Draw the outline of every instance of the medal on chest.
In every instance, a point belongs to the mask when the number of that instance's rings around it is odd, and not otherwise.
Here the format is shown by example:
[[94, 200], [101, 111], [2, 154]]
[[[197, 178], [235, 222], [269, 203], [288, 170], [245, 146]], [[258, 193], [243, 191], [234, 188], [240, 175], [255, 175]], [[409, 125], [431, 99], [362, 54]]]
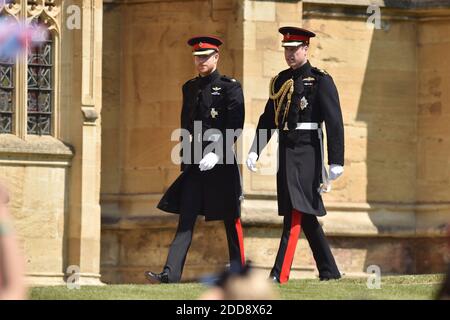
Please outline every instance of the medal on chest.
[[220, 114], [214, 109], [216, 108], [211, 108], [210, 114], [213, 119], [215, 119], [218, 114]]
[[308, 102], [306, 98], [307, 97], [302, 97], [302, 99], [300, 101], [300, 109], [303, 110], [308, 106]]

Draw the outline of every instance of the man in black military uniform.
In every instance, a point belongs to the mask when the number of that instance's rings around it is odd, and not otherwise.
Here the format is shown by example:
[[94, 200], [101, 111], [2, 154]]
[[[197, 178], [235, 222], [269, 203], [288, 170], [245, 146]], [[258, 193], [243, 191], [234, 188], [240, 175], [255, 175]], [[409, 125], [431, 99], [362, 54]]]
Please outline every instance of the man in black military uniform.
[[188, 43], [193, 49], [194, 60], [199, 76], [186, 82], [183, 86], [183, 102], [181, 114], [182, 142], [182, 160], [181, 167], [182, 173], [166, 192], [157, 206], [164, 211], [179, 214], [178, 228], [174, 239], [170, 247], [166, 263], [161, 273], [145, 272], [147, 279], [157, 283], [172, 283], [180, 281], [187, 253], [191, 243], [194, 226], [198, 215], [204, 215], [206, 221], [224, 220], [229, 249], [230, 269], [237, 272], [245, 263], [243, 244], [243, 235], [240, 218], [241, 180], [233, 149], [234, 143], [241, 131], [244, 123], [244, 99], [240, 83], [234, 79], [221, 75], [217, 69], [217, 64], [219, 57], [219, 46], [223, 43], [219, 38], [211, 36], [200, 36], [189, 39]]
[[[250, 170], [256, 171], [256, 162], [260, 154], [275, 130], [279, 129], [279, 168], [277, 174], [278, 215], [284, 216], [284, 225], [278, 253], [271, 274], [273, 280], [282, 283], [288, 281], [297, 241], [302, 228], [313, 252], [321, 280], [337, 279], [341, 276], [321, 226], [316, 216], [324, 216], [326, 212], [320, 193], [330, 191], [330, 181], [336, 179], [343, 173], [344, 157], [344, 129], [338, 93], [331, 76], [322, 70], [312, 67], [307, 58], [309, 39], [316, 35], [311, 31], [294, 27], [283, 27], [278, 30], [283, 36], [282, 45], [285, 49], [285, 59], [290, 68], [281, 72], [272, 79], [270, 86], [270, 97], [259, 120], [254, 141], [248, 156], [247, 165]], [[325, 168], [322, 129], [323, 121], [326, 126], [328, 153], [329, 175]]]

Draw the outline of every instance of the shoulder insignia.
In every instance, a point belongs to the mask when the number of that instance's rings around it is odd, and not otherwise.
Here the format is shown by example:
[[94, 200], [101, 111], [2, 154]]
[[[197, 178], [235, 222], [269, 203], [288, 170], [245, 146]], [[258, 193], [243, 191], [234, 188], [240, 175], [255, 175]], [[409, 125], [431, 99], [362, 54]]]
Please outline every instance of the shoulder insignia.
[[318, 74], [323, 75], [329, 75], [328, 72], [323, 69], [319, 69], [319, 68], [314, 67], [312, 68], [311, 69], [311, 70]]
[[222, 78], [220, 79], [230, 82], [237, 82], [237, 80], [233, 78], [228, 77], [224, 75], [220, 77]]

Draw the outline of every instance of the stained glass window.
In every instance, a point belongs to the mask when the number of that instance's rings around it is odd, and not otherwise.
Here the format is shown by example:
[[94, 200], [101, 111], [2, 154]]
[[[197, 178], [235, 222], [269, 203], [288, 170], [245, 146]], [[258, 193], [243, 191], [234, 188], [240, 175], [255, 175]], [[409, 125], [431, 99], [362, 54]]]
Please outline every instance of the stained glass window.
[[[28, 55], [28, 98], [27, 109], [28, 113], [27, 124], [27, 128], [28, 134], [51, 135], [51, 125], [53, 105], [53, 51], [53, 44], [51, 34], [47, 32], [44, 41], [31, 44]], [[40, 18], [36, 18], [30, 23], [35, 24], [41, 24]]]
[[[12, 133], [13, 129], [14, 99], [14, 59], [3, 52], [0, 52], [0, 133]], [[0, 20], [5, 21], [9, 18], [0, 15]]]

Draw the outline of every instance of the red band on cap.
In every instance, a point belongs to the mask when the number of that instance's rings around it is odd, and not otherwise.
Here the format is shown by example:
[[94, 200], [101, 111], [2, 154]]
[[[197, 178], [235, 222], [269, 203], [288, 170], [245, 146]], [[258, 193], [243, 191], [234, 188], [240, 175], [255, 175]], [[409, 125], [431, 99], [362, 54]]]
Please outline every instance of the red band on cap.
[[198, 43], [193, 46], [193, 50], [196, 51], [204, 49], [214, 49], [218, 51], [218, 47], [215, 45], [209, 43], [201, 42], [199, 43]]
[[308, 37], [304, 35], [296, 35], [284, 34], [284, 37], [283, 42], [296, 41], [309, 41], [309, 37]]

